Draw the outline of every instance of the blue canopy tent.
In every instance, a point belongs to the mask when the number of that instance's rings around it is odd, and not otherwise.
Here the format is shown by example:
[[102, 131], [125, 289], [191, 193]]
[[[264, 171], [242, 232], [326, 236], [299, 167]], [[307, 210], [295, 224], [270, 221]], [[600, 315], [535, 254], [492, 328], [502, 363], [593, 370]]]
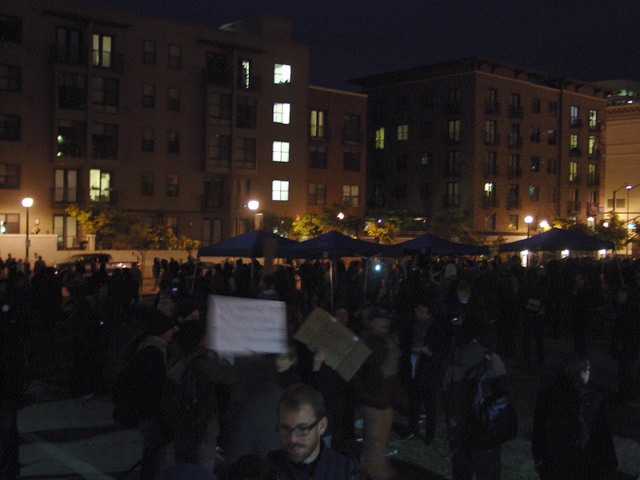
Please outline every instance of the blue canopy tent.
[[297, 242], [263, 230], [256, 230], [227, 239], [212, 245], [201, 247], [198, 250], [198, 257], [248, 257], [255, 258], [264, 256], [264, 244], [270, 240], [276, 242], [276, 256], [280, 256], [279, 249], [286, 245], [297, 245]]
[[615, 249], [614, 242], [601, 240], [576, 232], [555, 228], [553, 228], [547, 231], [523, 240], [503, 244], [499, 246], [499, 252], [514, 252], [527, 250], [532, 251], [553, 251], [566, 250], [587, 251]]
[[331, 231], [318, 237], [298, 243], [284, 245], [277, 250], [282, 257], [313, 259], [336, 259], [344, 257], [355, 256], [369, 257], [377, 255], [392, 255], [393, 247], [365, 241], [352, 238], [336, 231]]
[[426, 233], [415, 238], [398, 244], [394, 246], [397, 249], [404, 255], [417, 254], [440, 255], [489, 255], [489, 247], [469, 244], [458, 243], [442, 239], [432, 234]]

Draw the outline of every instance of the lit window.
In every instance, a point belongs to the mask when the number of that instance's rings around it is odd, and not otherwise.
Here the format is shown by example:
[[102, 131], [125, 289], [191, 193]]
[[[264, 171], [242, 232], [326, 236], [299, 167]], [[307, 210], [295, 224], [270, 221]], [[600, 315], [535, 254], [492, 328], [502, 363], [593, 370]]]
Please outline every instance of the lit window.
[[576, 162], [570, 162], [569, 165], [569, 181], [572, 182], [576, 182], [578, 179], [578, 172], [577, 174], [578, 168], [578, 163]]
[[408, 125], [398, 125], [397, 134], [397, 138], [399, 141], [408, 140]]
[[596, 154], [597, 141], [595, 136], [589, 136], [589, 138], [588, 143], [589, 141], [588, 150], [589, 158], [594, 158]]
[[460, 141], [460, 120], [452, 120], [448, 122], [448, 140], [456, 142]]
[[93, 66], [107, 68], [112, 68], [112, 59], [113, 37], [108, 35], [93, 34], [93, 51], [92, 62]]
[[589, 110], [589, 129], [593, 130], [597, 128], [598, 114], [597, 110]]
[[539, 199], [539, 188], [540, 187], [531, 185], [530, 187], [529, 185], [529, 200], [532, 201], [538, 201]]
[[427, 152], [423, 152], [421, 156], [421, 166], [428, 166], [430, 162], [431, 154]]
[[289, 162], [289, 158], [290, 146], [289, 142], [275, 141], [273, 142], [272, 159], [275, 162]]
[[290, 124], [290, 103], [274, 103], [273, 110], [273, 123]]
[[310, 115], [310, 136], [312, 137], [321, 138], [325, 137], [326, 112], [317, 110], [311, 110]]
[[343, 202], [352, 207], [359, 207], [359, 185], [343, 185]]
[[91, 169], [89, 173], [90, 199], [93, 202], [111, 202], [111, 173], [109, 172], [97, 169]]
[[571, 134], [570, 137], [570, 148], [572, 149], [576, 149], [578, 148], [578, 144], [579, 138], [578, 134]]
[[278, 180], [274, 180], [272, 183], [272, 200], [277, 201], [289, 201], [289, 181]]
[[384, 143], [385, 131], [384, 127], [380, 128], [375, 131], [375, 148], [378, 149], [384, 149]]
[[274, 66], [274, 84], [286, 84], [290, 83], [291, 79], [291, 65], [285, 64], [280, 64], [276, 63]]

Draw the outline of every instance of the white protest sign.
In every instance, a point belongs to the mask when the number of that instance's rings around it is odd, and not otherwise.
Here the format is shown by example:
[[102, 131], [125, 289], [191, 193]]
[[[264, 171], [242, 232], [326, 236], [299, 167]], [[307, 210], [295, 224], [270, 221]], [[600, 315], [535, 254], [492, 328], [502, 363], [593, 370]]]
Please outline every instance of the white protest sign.
[[282, 353], [287, 351], [286, 303], [278, 301], [249, 299], [244, 298], [210, 295], [208, 301], [207, 324], [207, 347], [221, 354], [242, 355], [250, 355], [254, 353]]

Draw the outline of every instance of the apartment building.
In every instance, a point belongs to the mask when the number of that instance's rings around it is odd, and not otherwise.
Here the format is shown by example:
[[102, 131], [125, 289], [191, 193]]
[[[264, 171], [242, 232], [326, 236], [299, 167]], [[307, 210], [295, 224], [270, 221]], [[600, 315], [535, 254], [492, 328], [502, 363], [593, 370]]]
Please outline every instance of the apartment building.
[[[26, 229], [57, 235], [59, 249], [77, 248], [82, 238], [75, 219], [65, 214], [65, 208], [74, 202], [85, 208], [93, 202], [109, 202], [207, 244], [253, 229], [256, 212], [296, 217], [307, 210], [309, 197], [309, 48], [291, 42], [291, 20], [265, 15], [215, 28], [102, 7], [80, 0], [4, 0], [0, 7], [0, 218], [4, 223], [4, 233], [24, 233]], [[21, 198], [32, 197], [30, 223], [27, 227]], [[256, 211], [248, 208], [251, 199], [259, 202]]]
[[[438, 229], [435, 220], [441, 213], [466, 218], [473, 231], [489, 238], [520, 236], [535, 232], [541, 221], [557, 216], [584, 222], [602, 215], [602, 170], [601, 127], [607, 114], [604, 89], [582, 82], [564, 79], [543, 82], [543, 73], [490, 60], [474, 58], [385, 73], [351, 80], [368, 96], [368, 146], [367, 207], [408, 211], [411, 215], [427, 219], [433, 229]], [[533, 220], [529, 226], [524, 221], [529, 215]]]
[[309, 109], [310, 113], [309, 130], [309, 164], [310, 168], [309, 195], [309, 210], [318, 213], [324, 207], [330, 207], [335, 204], [344, 204], [348, 214], [363, 218], [365, 213], [366, 159], [366, 115], [367, 99], [365, 95], [312, 86], [309, 93]]

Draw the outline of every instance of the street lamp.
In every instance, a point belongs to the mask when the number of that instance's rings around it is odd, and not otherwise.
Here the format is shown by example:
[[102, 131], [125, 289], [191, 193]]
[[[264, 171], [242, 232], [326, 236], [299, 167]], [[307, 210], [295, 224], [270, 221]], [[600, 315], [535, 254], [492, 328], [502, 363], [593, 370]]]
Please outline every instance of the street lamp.
[[254, 212], [254, 230], [263, 230], [263, 213], [256, 213], [259, 207], [259, 201], [255, 200], [250, 200], [247, 204], [247, 208], [253, 212]]
[[543, 231], [547, 229], [549, 226], [549, 225], [548, 221], [544, 220], [540, 222], [540, 226], [543, 230]]
[[[629, 233], [629, 201], [630, 191], [634, 188], [640, 186], [640, 184], [633, 185], [635, 186], [628, 185], [625, 187], [627, 190], [627, 206], [626, 204], [627, 210], [627, 217], [626, 221], [627, 227], [627, 233]], [[626, 248], [626, 254], [628, 257], [629, 251], [629, 244], [627, 241]]]
[[527, 238], [529, 238], [530, 234], [530, 226], [533, 221], [533, 217], [530, 215], [529, 215], [524, 218], [524, 221], [527, 225]]
[[25, 263], [29, 256], [29, 248], [30, 244], [29, 235], [29, 210], [31, 206], [32, 208], [33, 202], [33, 198], [27, 197], [22, 200], [22, 206], [26, 208], [26, 243], [25, 241], [26, 248]]

